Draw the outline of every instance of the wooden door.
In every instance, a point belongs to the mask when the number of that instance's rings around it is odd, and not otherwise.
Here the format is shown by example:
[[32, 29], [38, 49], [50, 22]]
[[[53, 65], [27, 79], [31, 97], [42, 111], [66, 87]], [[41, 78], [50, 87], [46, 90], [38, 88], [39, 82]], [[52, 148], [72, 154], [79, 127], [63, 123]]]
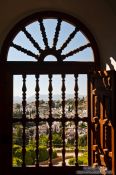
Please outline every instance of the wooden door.
[[116, 125], [115, 118], [115, 113], [116, 115], [115, 108], [115, 99], [116, 95], [115, 90], [116, 85], [115, 76], [115, 72], [113, 71], [107, 71], [109, 72], [103, 71], [99, 71], [97, 72], [93, 72], [95, 73], [89, 75], [89, 84], [88, 82], [89, 89], [89, 94], [88, 98], [89, 102], [89, 113], [90, 117], [91, 133], [91, 159], [90, 161], [92, 165], [97, 166], [107, 167], [108, 170], [112, 170], [112, 173], [115, 174], [115, 166], [114, 164], [116, 155], [114, 146], [115, 144]]

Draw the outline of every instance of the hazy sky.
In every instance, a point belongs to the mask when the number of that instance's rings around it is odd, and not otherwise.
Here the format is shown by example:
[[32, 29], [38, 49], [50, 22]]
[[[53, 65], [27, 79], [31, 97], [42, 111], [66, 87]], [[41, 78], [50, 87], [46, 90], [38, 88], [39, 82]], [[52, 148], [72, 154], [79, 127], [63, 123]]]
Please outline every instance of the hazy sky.
[[[79, 31], [68, 45], [62, 52], [62, 54], [65, 54], [79, 47], [88, 43], [88, 41], [84, 35], [80, 32]], [[65, 22], [62, 22], [61, 29], [59, 36], [58, 42], [56, 48], [57, 49], [59, 49], [68, 37], [70, 33], [74, 31], [75, 27]], [[30, 25], [29, 24], [26, 28], [28, 31], [39, 44], [43, 50], [45, 48], [42, 37], [39, 24], [38, 22], [35, 22]], [[55, 30], [57, 24], [57, 20], [53, 19], [46, 19], [48, 20], [44, 20], [44, 24], [46, 32], [48, 39], [48, 43], [50, 47], [52, 47]], [[91, 48], [90, 48], [85, 49], [85, 50], [67, 58], [66, 59], [65, 61], [93, 61], [93, 54]], [[14, 48], [10, 48], [9, 50], [8, 57], [8, 61], [36, 61], [35, 59], [19, 51], [18, 51]], [[36, 48], [34, 48], [32, 44], [26, 37], [23, 32], [21, 32], [15, 37], [13, 42], [31, 51], [36, 54], [39, 54]], [[22, 80], [21, 76], [14, 76], [14, 96], [22, 96]], [[35, 94], [35, 80], [34, 76], [27, 76], [27, 96], [31, 96]], [[85, 95], [87, 90], [87, 79], [86, 75], [80, 75], [79, 78], [79, 94], [81, 95]], [[61, 94], [61, 76], [59, 75], [54, 75], [53, 78], [53, 94]], [[66, 78], [66, 88], [67, 86], [66, 93], [71, 95], [74, 91], [74, 76], [72, 75], [67, 75]], [[48, 90], [48, 79], [47, 75], [45, 76], [40, 76], [40, 94], [47, 94]], [[47, 61], [52, 57], [48, 56]]]
[[[28, 74], [26, 83], [27, 89], [27, 97], [34, 95], [35, 95], [35, 79], [34, 75], [29, 75]], [[53, 90], [53, 94], [61, 94], [61, 88], [62, 84], [61, 75], [53, 75], [52, 82]], [[85, 75], [79, 75], [78, 81], [79, 91], [79, 95], [86, 95], [87, 87], [87, 76]], [[20, 76], [15, 75], [17, 76], [14, 76], [14, 96], [22, 96], [22, 78], [21, 74]], [[66, 94], [74, 94], [74, 84], [75, 84], [74, 80], [74, 76], [72, 75], [66, 75]], [[48, 94], [48, 84], [49, 84], [48, 80], [48, 76], [46, 75], [41, 75], [40, 78], [40, 94]]]

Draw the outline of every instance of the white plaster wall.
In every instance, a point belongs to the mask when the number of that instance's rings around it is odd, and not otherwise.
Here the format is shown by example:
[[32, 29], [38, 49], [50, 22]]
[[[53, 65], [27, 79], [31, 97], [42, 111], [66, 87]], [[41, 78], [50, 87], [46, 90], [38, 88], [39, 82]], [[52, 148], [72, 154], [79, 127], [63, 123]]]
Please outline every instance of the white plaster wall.
[[[113, 8], [104, 0], [52, 0], [4, 0], [0, 1], [0, 49], [2, 45], [4, 40], [8, 33], [13, 27], [16, 23], [25, 17], [35, 12], [46, 10], [54, 10], [64, 12], [72, 15], [76, 17], [83, 23], [87, 26], [95, 38], [99, 48], [101, 60], [101, 64], [102, 68], [106, 68], [106, 64], [108, 65], [110, 69], [114, 69], [114, 67], [112, 64], [116, 63], [116, 14]], [[110, 60], [114, 59], [114, 61]]]

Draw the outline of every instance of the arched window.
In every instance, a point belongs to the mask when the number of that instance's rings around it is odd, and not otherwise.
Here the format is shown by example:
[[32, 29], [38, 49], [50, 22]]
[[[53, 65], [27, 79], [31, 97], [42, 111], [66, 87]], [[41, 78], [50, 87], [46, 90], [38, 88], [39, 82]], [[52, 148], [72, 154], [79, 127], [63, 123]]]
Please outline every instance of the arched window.
[[12, 31], [9, 34], [6, 40], [2, 49], [2, 55], [0, 60], [4, 62], [5, 60], [10, 61], [35, 61], [40, 62], [44, 61], [45, 57], [47, 57], [51, 55], [56, 57], [57, 62], [93, 62], [97, 64], [99, 64], [99, 57], [96, 43], [94, 39], [87, 28], [84, 27], [82, 23], [75, 18], [62, 13], [54, 12], [43, 12], [32, 15], [26, 18], [16, 25]]
[[[9, 129], [9, 149], [8, 159], [12, 168], [13, 172], [22, 173], [26, 172], [31, 174], [40, 172], [46, 174], [49, 170], [49, 173], [74, 172], [78, 169], [91, 164], [91, 135], [90, 114], [90, 107], [87, 102], [91, 100], [87, 93], [91, 91], [88, 88], [88, 77], [89, 73], [99, 68], [99, 56], [97, 46], [95, 41], [88, 29], [78, 20], [72, 16], [57, 12], [40, 12], [26, 18], [17, 24], [9, 34], [4, 43], [1, 53], [1, 62], [7, 71], [8, 83], [9, 90], [5, 96], [8, 101], [6, 105], [8, 110], [7, 112], [10, 117], [7, 117], [8, 121], [6, 125]], [[84, 157], [85, 155], [86, 163], [79, 157]], [[85, 89], [85, 95], [81, 94], [84, 87]], [[73, 167], [68, 165], [73, 162]], [[87, 149], [87, 152], [81, 153]], [[19, 94], [20, 97], [15, 98]]]

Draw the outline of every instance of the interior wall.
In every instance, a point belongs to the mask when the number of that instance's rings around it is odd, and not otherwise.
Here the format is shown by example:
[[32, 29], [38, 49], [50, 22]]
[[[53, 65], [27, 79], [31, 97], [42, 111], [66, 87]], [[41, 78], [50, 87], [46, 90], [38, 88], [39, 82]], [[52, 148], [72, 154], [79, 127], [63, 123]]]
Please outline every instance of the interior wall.
[[116, 69], [116, 15], [114, 7], [113, 9], [113, 4], [109, 3], [111, 1], [99, 0], [67, 0], [57, 0], [59, 1], [51, 0], [19, 0], [20, 1], [12, 0], [5, 0], [1, 2], [0, 3], [0, 50], [1, 48], [3, 43], [8, 33], [13, 27], [18, 22], [25, 17], [33, 13], [41, 11], [50, 10], [54, 10], [62, 12], [67, 13], [76, 17], [90, 30], [94, 37], [98, 45], [100, 56], [101, 67], [104, 69], [107, 67], [107, 69]]

